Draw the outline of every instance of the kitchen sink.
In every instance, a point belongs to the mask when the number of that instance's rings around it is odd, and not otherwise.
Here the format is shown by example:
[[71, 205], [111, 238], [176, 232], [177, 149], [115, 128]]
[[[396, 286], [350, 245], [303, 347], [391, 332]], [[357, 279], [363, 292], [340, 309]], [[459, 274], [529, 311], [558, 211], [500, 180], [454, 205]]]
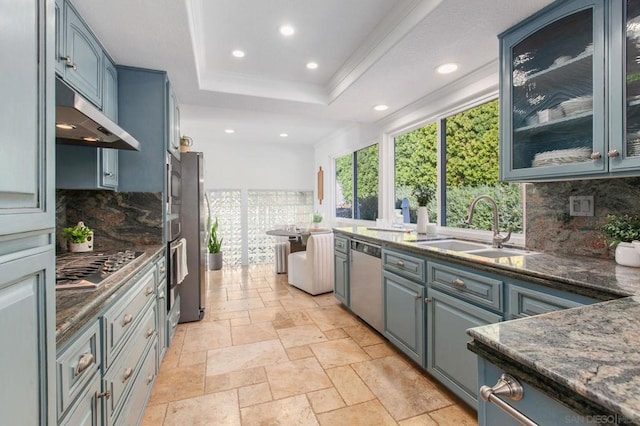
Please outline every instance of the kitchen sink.
[[483, 244], [475, 243], [452, 239], [447, 240], [440, 240], [434, 241], [420, 242], [416, 243], [419, 247], [436, 248], [446, 250], [465, 252], [472, 250], [488, 249], [488, 246]]
[[493, 259], [529, 255], [535, 253], [530, 251], [500, 248], [493, 248], [486, 244], [472, 242], [454, 239], [445, 239], [447, 240], [418, 241], [415, 245], [425, 248], [434, 248], [438, 249], [464, 253], [480, 257], [489, 258]]
[[533, 252], [523, 251], [519, 250], [505, 249], [492, 249], [476, 250], [466, 251], [466, 253], [476, 256], [488, 258], [499, 258], [519, 256], [524, 256], [534, 254]]

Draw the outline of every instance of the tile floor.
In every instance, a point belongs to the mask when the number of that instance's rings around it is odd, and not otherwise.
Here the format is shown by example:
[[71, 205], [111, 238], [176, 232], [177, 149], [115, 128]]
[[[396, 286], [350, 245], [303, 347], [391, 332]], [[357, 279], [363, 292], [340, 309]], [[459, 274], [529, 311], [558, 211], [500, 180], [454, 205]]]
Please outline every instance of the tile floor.
[[288, 285], [286, 275], [275, 275], [272, 264], [208, 271], [208, 308], [202, 322], [180, 324], [163, 361], [143, 421], [143, 425], [284, 425], [403, 425], [451, 425], [460, 426], [477, 424], [474, 412], [411, 363], [380, 336], [339, 304], [331, 293], [314, 297]]

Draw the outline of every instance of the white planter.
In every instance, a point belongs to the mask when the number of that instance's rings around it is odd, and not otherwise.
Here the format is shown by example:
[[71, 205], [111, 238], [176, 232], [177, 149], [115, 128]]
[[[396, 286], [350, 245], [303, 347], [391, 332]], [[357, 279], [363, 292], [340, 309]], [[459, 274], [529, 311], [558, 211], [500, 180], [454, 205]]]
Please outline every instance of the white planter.
[[622, 242], [617, 245], [615, 252], [615, 258], [616, 262], [620, 265], [634, 267], [640, 267], [640, 254], [636, 250], [633, 243]]
[[428, 215], [428, 211], [426, 206], [419, 206], [417, 212], [417, 232], [420, 234], [426, 234], [428, 231], [429, 220]]
[[208, 270], [219, 270], [222, 268], [223, 260], [222, 256], [222, 252], [218, 252], [220, 253], [208, 253], [207, 266], [208, 264]]
[[70, 252], [88, 252], [93, 251], [93, 232], [91, 232], [91, 233], [85, 242], [81, 243], [73, 243], [69, 242], [68, 247]]

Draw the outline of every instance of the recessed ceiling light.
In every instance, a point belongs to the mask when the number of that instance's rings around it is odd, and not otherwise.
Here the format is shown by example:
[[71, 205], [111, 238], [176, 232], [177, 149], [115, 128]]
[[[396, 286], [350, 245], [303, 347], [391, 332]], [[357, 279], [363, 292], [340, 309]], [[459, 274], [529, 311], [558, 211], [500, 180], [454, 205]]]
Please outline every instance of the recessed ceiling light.
[[72, 130], [76, 129], [76, 126], [71, 124], [65, 123], [58, 123], [57, 122], [56, 127], [63, 130]]
[[310, 69], [316, 69], [318, 68], [318, 64], [315, 62], [308, 62], [306, 65], [307, 68]]
[[373, 107], [374, 110], [379, 111], [384, 111], [388, 109], [388, 106], [383, 104], [381, 104]]
[[286, 138], [287, 136], [288, 138], [288, 134], [286, 133], [280, 133], [280, 137]]
[[245, 56], [245, 52], [241, 50], [234, 50], [232, 53], [233, 56], [237, 58], [243, 58]]
[[280, 25], [279, 31], [282, 35], [286, 36], [290, 36], [294, 34], [295, 33], [295, 29], [290, 25], [282, 25], [281, 27]]
[[446, 74], [451, 73], [457, 70], [458, 69], [458, 65], [454, 63], [446, 63], [441, 65], [436, 68], [436, 71], [441, 74]]
[[225, 129], [225, 133], [232, 134], [235, 132], [233, 129]]

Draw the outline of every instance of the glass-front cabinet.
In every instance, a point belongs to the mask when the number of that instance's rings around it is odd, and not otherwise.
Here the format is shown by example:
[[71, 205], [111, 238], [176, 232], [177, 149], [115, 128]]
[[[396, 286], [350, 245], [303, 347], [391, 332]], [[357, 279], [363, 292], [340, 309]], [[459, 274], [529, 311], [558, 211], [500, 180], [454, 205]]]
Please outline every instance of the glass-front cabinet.
[[619, 175], [640, 174], [640, 0], [573, 0], [564, 2], [557, 2], [501, 35], [501, 179], [507, 181], [532, 181]]
[[610, 149], [609, 153], [612, 157], [610, 167], [611, 171], [631, 172], [640, 170], [640, 0], [632, 0], [620, 1], [611, 1], [611, 12], [612, 20], [610, 38], [613, 54], [623, 59], [611, 63], [610, 70], [611, 74], [610, 135]]

